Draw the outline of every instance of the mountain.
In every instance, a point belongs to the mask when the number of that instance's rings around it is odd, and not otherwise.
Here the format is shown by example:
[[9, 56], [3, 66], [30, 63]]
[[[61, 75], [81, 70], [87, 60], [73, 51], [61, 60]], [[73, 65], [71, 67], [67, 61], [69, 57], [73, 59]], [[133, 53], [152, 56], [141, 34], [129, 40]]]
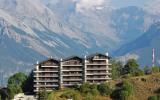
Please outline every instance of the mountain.
[[152, 63], [152, 50], [154, 47], [155, 51], [156, 65], [159, 65], [160, 63], [160, 49], [159, 45], [160, 41], [160, 22], [157, 22], [150, 26], [150, 27], [144, 34], [135, 40], [127, 44], [126, 44], [123, 46], [118, 50], [117, 49], [117, 54], [115, 55], [124, 55], [128, 53], [130, 54], [134, 54], [138, 55], [138, 61], [139, 61], [141, 65], [150, 65], [151, 67]]
[[[112, 8], [105, 2], [98, 3], [95, 1], [85, 8], [84, 3], [76, 0], [0, 0], [0, 56], [0, 74], [3, 74], [5, 81], [12, 74], [18, 71], [30, 72], [34, 67], [35, 62], [43, 60], [51, 56], [58, 58], [65, 57], [71, 55], [78, 55], [83, 56], [86, 54], [96, 52], [101, 52], [103, 53], [108, 52], [114, 55], [116, 50], [122, 46], [125, 45], [146, 34], [145, 31], [147, 31], [151, 24], [156, 20], [160, 18], [156, 15], [152, 15], [145, 10], [139, 7], [131, 6], [123, 8]], [[130, 51], [126, 51], [127, 54]]]

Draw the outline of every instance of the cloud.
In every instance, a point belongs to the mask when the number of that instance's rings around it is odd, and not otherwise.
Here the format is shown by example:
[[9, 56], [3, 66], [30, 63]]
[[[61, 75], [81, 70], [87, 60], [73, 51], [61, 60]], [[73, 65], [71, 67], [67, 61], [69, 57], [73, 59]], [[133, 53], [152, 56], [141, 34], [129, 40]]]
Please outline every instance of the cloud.
[[139, 55], [135, 54], [131, 54], [129, 53], [127, 54], [116, 58], [117, 61], [121, 61], [124, 65], [129, 59], [133, 59], [138, 60], [140, 58]]
[[103, 9], [103, 7], [109, 6], [111, 2], [110, 0], [72, 0], [76, 2], [76, 11], [81, 12], [92, 10], [97, 9]]
[[144, 9], [148, 12], [155, 15], [159, 15], [160, 13], [160, 0], [152, 0], [148, 2], [144, 5]]

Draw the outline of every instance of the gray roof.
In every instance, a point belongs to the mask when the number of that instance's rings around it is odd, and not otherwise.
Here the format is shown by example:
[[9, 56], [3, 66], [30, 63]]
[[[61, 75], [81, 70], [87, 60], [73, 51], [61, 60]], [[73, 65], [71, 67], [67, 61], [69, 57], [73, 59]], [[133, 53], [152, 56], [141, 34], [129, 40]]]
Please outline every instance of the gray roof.
[[95, 53], [90, 55], [89, 54], [86, 58], [86, 59], [90, 59], [94, 57], [95, 56], [100, 55], [105, 57], [109, 59], [112, 57], [107, 56], [104, 54], [99, 53]]
[[74, 55], [73, 56], [69, 56], [69, 57], [63, 59], [63, 61], [65, 61], [69, 60], [73, 58], [77, 58], [81, 60], [82, 60], [84, 59], [78, 56]]

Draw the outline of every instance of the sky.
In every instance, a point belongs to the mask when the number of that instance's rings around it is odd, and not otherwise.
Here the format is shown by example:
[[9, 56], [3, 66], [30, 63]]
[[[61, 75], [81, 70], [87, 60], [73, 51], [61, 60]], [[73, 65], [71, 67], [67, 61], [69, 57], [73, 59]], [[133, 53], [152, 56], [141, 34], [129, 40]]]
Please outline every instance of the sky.
[[119, 7], [133, 6], [143, 6], [149, 1], [151, 0], [111, 0], [113, 6], [114, 5], [116, 7], [121, 8]]
[[56, 4], [56, 2], [62, 2], [64, 3], [69, 2], [69, 3], [73, 2], [71, 3], [76, 2], [73, 4], [76, 4], [76, 11], [80, 12], [84, 12], [92, 10], [96, 8], [99, 9], [99, 10], [104, 8], [104, 7], [108, 8], [106, 7], [115, 8], [121, 8], [129, 6], [139, 6], [139, 7], [144, 9], [152, 14], [160, 14], [160, 0], [39, 0], [45, 2], [48, 4]]

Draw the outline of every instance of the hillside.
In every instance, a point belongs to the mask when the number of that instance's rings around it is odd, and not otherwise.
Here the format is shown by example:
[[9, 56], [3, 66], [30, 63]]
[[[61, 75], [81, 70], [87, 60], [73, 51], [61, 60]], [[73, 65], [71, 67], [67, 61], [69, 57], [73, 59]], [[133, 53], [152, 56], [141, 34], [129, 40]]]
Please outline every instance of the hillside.
[[[154, 73], [156, 74], [141, 76], [137, 77], [133, 77], [126, 79], [133, 85], [134, 91], [134, 92], [130, 99], [131, 100], [146, 100], [151, 96], [156, 95], [156, 92], [159, 88], [160, 90], [160, 73]], [[63, 89], [65, 90], [60, 90], [52, 92], [49, 96], [49, 100], [66, 100], [63, 98], [65, 93], [69, 93], [68, 95], [73, 93], [74, 95], [74, 97], [79, 98], [76, 100], [86, 100], [84, 94], [80, 93], [80, 92], [68, 89]], [[94, 97], [90, 100], [112, 100], [112, 98], [98, 95], [96, 96], [92, 96]], [[120, 84], [121, 84], [122, 80], [114, 80], [110, 82], [110, 86], [111, 84], [112, 88], [114, 88]]]
[[133, 97], [134, 97], [134, 100], [147, 100], [148, 97], [154, 95], [155, 95], [156, 90], [160, 89], [160, 84], [159, 86], [160, 82], [160, 74], [152, 74], [154, 75], [150, 75], [138, 77], [131, 78], [129, 81], [134, 85], [135, 90], [134, 94], [135, 93]]
[[[132, 77], [128, 79], [127, 80], [133, 85], [134, 89], [134, 93], [132, 97], [133, 100], [148, 100], [146, 99], [150, 96], [152, 96], [156, 94], [156, 90], [160, 89], [160, 84], [159, 86], [160, 82], [160, 73], [154, 73], [156, 74], [142, 76], [134, 77]], [[110, 83], [114, 86], [116, 85], [114, 84], [118, 84], [122, 81], [120, 80], [115, 80]]]

